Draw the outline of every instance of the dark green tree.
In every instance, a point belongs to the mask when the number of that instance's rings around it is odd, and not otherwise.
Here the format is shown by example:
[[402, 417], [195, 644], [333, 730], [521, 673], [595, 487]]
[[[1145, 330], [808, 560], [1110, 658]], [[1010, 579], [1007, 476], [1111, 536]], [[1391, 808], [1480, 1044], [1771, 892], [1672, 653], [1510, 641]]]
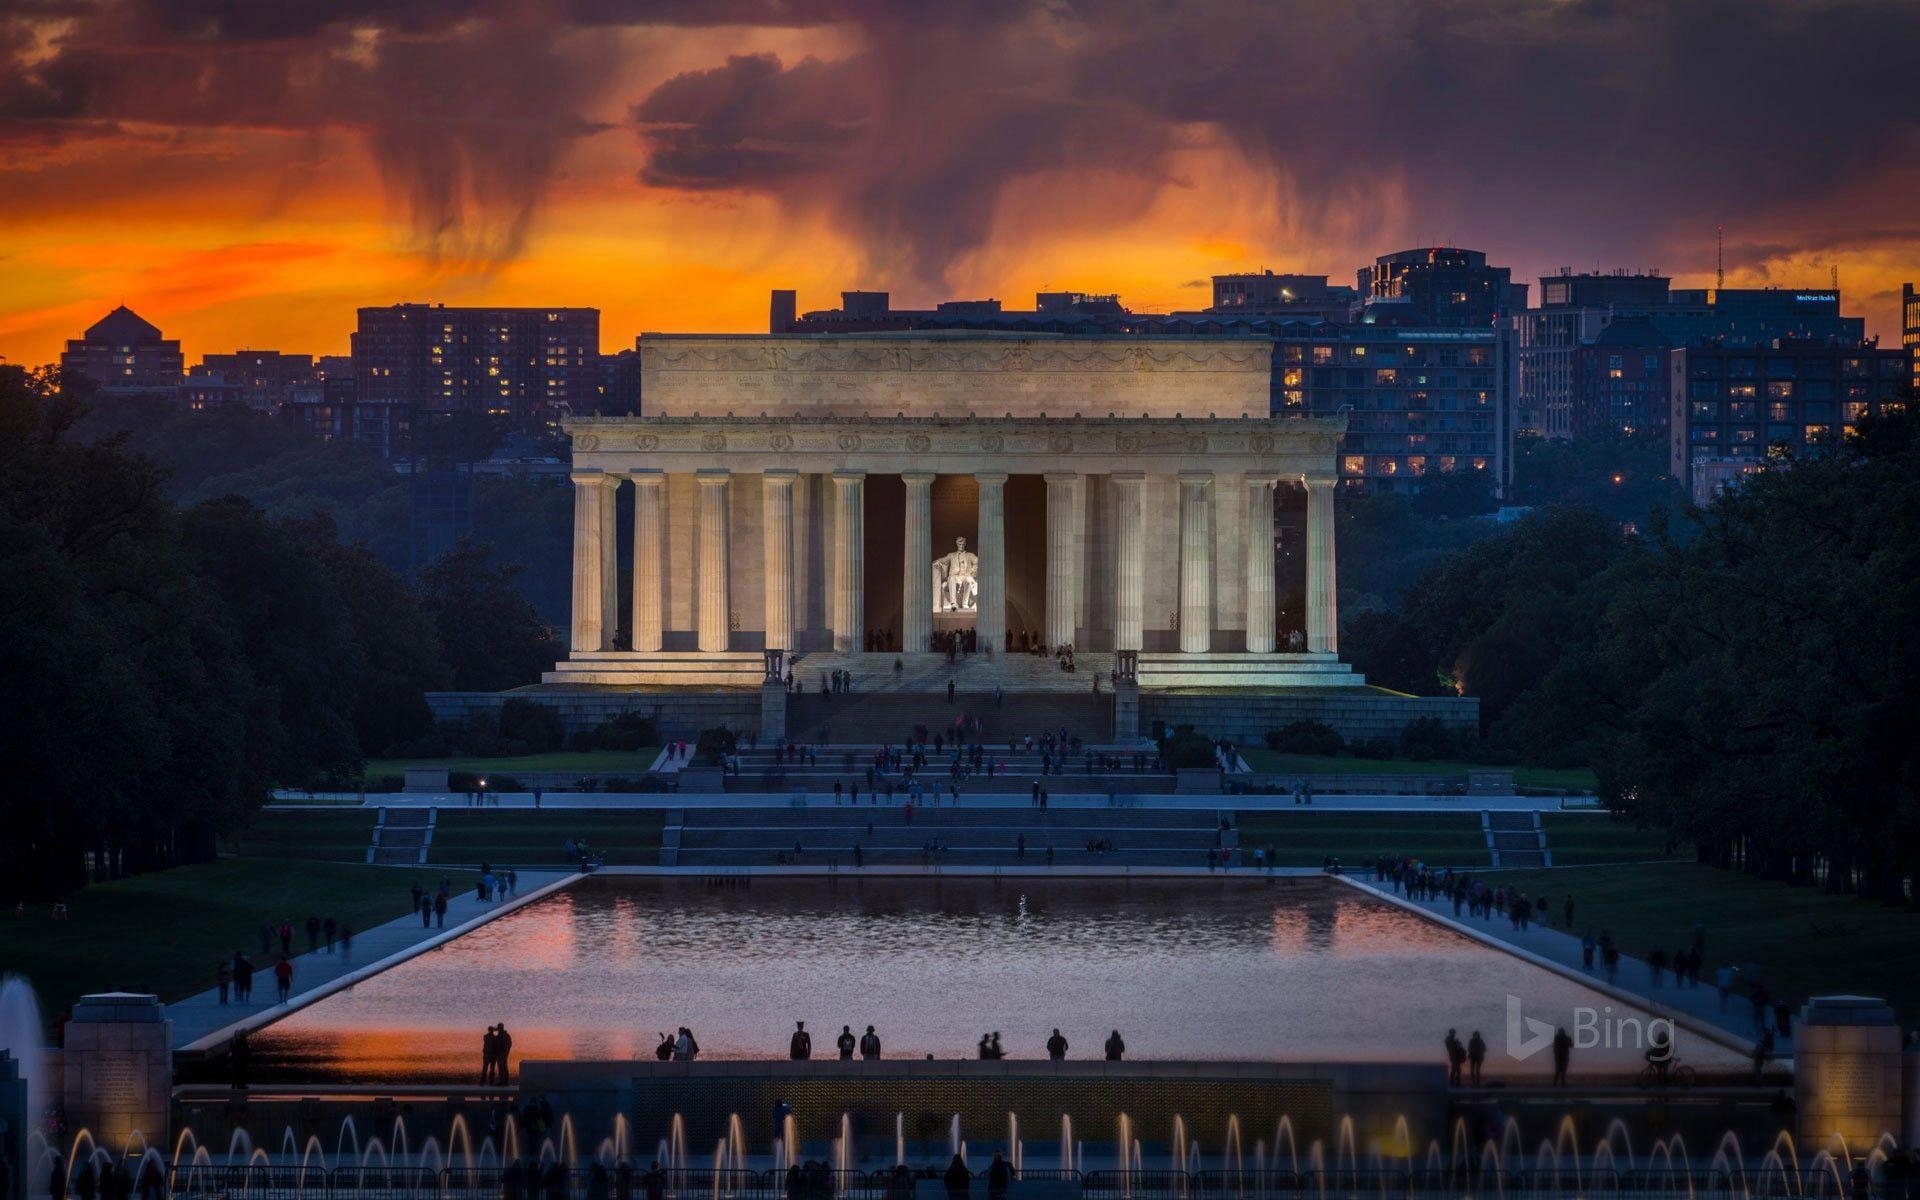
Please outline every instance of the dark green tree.
[[562, 655], [561, 644], [553, 629], [514, 587], [522, 567], [495, 561], [489, 547], [466, 539], [421, 571], [419, 583], [422, 602], [438, 632], [442, 652], [450, 670], [450, 686], [456, 690], [499, 691], [532, 683]]

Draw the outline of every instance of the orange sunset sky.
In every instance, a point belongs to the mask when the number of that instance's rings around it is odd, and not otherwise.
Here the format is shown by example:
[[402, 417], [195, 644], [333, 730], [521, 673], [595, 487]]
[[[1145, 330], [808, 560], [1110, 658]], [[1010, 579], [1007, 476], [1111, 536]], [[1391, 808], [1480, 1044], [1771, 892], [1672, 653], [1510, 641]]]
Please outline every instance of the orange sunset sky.
[[1264, 267], [1351, 276], [1372, 255], [1430, 242], [1475, 246], [1528, 281], [1554, 269], [1662, 268], [1684, 286], [1712, 284], [1715, 225], [1725, 225], [1729, 285], [1826, 286], [1831, 270], [1871, 331], [1897, 341], [1900, 282], [1920, 279], [1920, 117], [1911, 95], [1920, 6], [1903, 0], [1636, 3], [1631, 0], [1102, 3], [884, 0], [0, 0], [0, 353], [34, 364], [122, 300], [183, 342], [188, 359], [242, 347], [344, 353], [357, 306], [409, 300], [600, 307], [605, 350], [645, 330], [764, 330], [769, 288], [798, 287], [802, 309], [833, 306], [842, 287], [889, 288], [900, 305], [988, 295], [1023, 308], [1042, 287], [1116, 292], [1136, 311], [1203, 306], [1210, 273]]

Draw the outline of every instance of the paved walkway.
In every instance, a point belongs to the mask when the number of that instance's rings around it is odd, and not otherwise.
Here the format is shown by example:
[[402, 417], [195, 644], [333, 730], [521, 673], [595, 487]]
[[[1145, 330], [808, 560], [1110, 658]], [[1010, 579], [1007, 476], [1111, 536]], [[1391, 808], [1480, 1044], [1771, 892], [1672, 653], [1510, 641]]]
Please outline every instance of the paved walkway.
[[[354, 934], [351, 954], [321, 951], [301, 954], [291, 959], [294, 970], [290, 1002], [279, 1005], [272, 967], [279, 956], [257, 955], [257, 936], [249, 931], [237, 943], [256, 963], [252, 1003], [220, 1005], [216, 988], [166, 1004], [175, 1049], [205, 1049], [222, 1043], [238, 1028], [256, 1029], [528, 903], [576, 878], [571, 872], [518, 869], [518, 895], [504, 901], [480, 902], [471, 886], [450, 894], [445, 927], [425, 928], [415, 914]], [[476, 877], [470, 870], [450, 873], [467, 882]], [[296, 945], [303, 944], [304, 929], [296, 931]]]
[[[1456, 919], [1451, 900], [1415, 900], [1395, 891], [1391, 883], [1342, 875], [1346, 883], [1409, 910], [1420, 912], [1474, 938], [1506, 949], [1576, 981], [1687, 1026], [1748, 1053], [1757, 1034], [1750, 1003], [1742, 994], [1731, 995], [1723, 1008], [1709, 973], [1698, 987], [1676, 987], [1670, 971], [1663, 972], [1663, 983], [1654, 984], [1651, 968], [1644, 960], [1622, 954], [1617, 973], [1610, 985], [1597, 961], [1592, 971], [1584, 968], [1580, 934], [1534, 924], [1525, 931], [1514, 930], [1506, 916], [1471, 917], [1464, 908]], [[1791, 1038], [1776, 1040], [1775, 1056], [1783, 1059], [1792, 1057]], [[1551, 881], [1551, 872], [1541, 874], [1542, 881]]]
[[[1310, 807], [1297, 806], [1290, 795], [1203, 793], [1176, 794], [1120, 793], [1120, 806], [1142, 808], [1209, 808], [1230, 811], [1384, 811], [1455, 812], [1475, 814], [1481, 811], [1599, 811], [1596, 803], [1572, 797], [1496, 796], [1429, 796], [1394, 794], [1360, 794], [1316, 795]], [[835, 806], [831, 790], [822, 792], [632, 793], [542, 792], [542, 809], [660, 809]], [[376, 793], [339, 795], [339, 806], [460, 809], [473, 807], [464, 793]], [[1105, 792], [1078, 793], [1068, 790], [1076, 777], [1069, 771], [1057, 792], [1049, 790], [1049, 804], [1054, 807], [1110, 807]], [[960, 807], [1025, 807], [1029, 802], [1028, 793], [963, 793]], [[485, 808], [527, 810], [535, 807], [531, 793], [488, 793]], [[288, 803], [273, 807], [298, 810], [320, 807], [309, 803]]]

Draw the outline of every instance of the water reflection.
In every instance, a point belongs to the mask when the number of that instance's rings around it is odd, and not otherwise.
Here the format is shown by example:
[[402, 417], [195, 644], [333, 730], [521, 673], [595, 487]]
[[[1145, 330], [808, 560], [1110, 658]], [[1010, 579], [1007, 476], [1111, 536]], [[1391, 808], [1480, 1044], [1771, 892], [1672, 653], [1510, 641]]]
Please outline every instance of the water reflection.
[[[663, 1031], [693, 1026], [706, 1059], [780, 1058], [795, 1019], [822, 1033], [822, 1052], [842, 1024], [878, 1026], [888, 1057], [966, 1057], [983, 1030], [1002, 1029], [1012, 1057], [1042, 1057], [1050, 1028], [1061, 1025], [1079, 1057], [1096, 1057], [1108, 1029], [1123, 1029], [1131, 1057], [1167, 1059], [1433, 1059], [1446, 1028], [1482, 1029], [1498, 1049], [1509, 992], [1539, 1019], [1570, 1024], [1575, 1006], [1608, 1003], [1588, 989], [1327, 882], [947, 879], [761, 881], [748, 890], [714, 889], [699, 881], [601, 878], [555, 895], [288, 1018], [255, 1038], [256, 1060], [310, 1079], [478, 1081], [480, 1031], [499, 1020], [513, 1030], [515, 1058], [646, 1058]], [[1633, 1049], [1580, 1053], [1576, 1072], [1629, 1071], [1639, 1064]], [[1734, 1055], [1683, 1034], [1682, 1056], [1704, 1069], [1739, 1067]], [[1501, 1077], [1550, 1073], [1544, 1057], [1491, 1063]]]

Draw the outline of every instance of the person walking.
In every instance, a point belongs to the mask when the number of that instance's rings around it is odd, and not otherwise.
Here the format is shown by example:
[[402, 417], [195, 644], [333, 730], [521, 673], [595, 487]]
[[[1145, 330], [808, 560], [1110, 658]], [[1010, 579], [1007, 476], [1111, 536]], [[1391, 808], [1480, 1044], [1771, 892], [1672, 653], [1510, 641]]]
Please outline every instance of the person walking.
[[791, 1061], [805, 1061], [810, 1059], [812, 1047], [810, 1034], [805, 1030], [804, 1021], [797, 1021], [795, 1032], [790, 1036], [789, 1055]]
[[1486, 1042], [1479, 1031], [1475, 1030], [1470, 1036], [1467, 1047], [1470, 1082], [1472, 1086], [1479, 1087], [1482, 1083], [1482, 1071], [1487, 1049]]
[[1450, 1028], [1443, 1041], [1449, 1068], [1448, 1081], [1450, 1086], [1458, 1087], [1462, 1085], [1462, 1071], [1467, 1057], [1464, 1044], [1459, 1040], [1455, 1029]]
[[219, 1004], [223, 1006], [228, 1005], [230, 987], [232, 980], [232, 961], [223, 958], [217, 965], [215, 977]]
[[1568, 1081], [1568, 1071], [1573, 1040], [1562, 1026], [1557, 1029], [1552, 1045], [1553, 1067], [1553, 1086], [1566, 1088]]
[[851, 1032], [850, 1025], [843, 1025], [843, 1030], [835, 1042], [841, 1061], [852, 1061], [857, 1045], [857, 1040]]
[[881, 1058], [882, 1052], [882, 1045], [873, 1025], [868, 1025], [864, 1034], [860, 1040], [859, 1046], [861, 1057], [866, 1060], [877, 1060]]
[[252, 961], [237, 949], [234, 955], [232, 969], [234, 982], [235, 996], [240, 1003], [250, 1003], [253, 976], [255, 969]]
[[286, 956], [282, 955], [273, 970], [277, 985], [278, 1003], [283, 1004], [289, 1002], [293, 969], [290, 959]]
[[433, 914], [438, 928], [445, 928], [445, 917], [448, 906], [448, 894], [444, 891], [436, 893], [433, 903]]

